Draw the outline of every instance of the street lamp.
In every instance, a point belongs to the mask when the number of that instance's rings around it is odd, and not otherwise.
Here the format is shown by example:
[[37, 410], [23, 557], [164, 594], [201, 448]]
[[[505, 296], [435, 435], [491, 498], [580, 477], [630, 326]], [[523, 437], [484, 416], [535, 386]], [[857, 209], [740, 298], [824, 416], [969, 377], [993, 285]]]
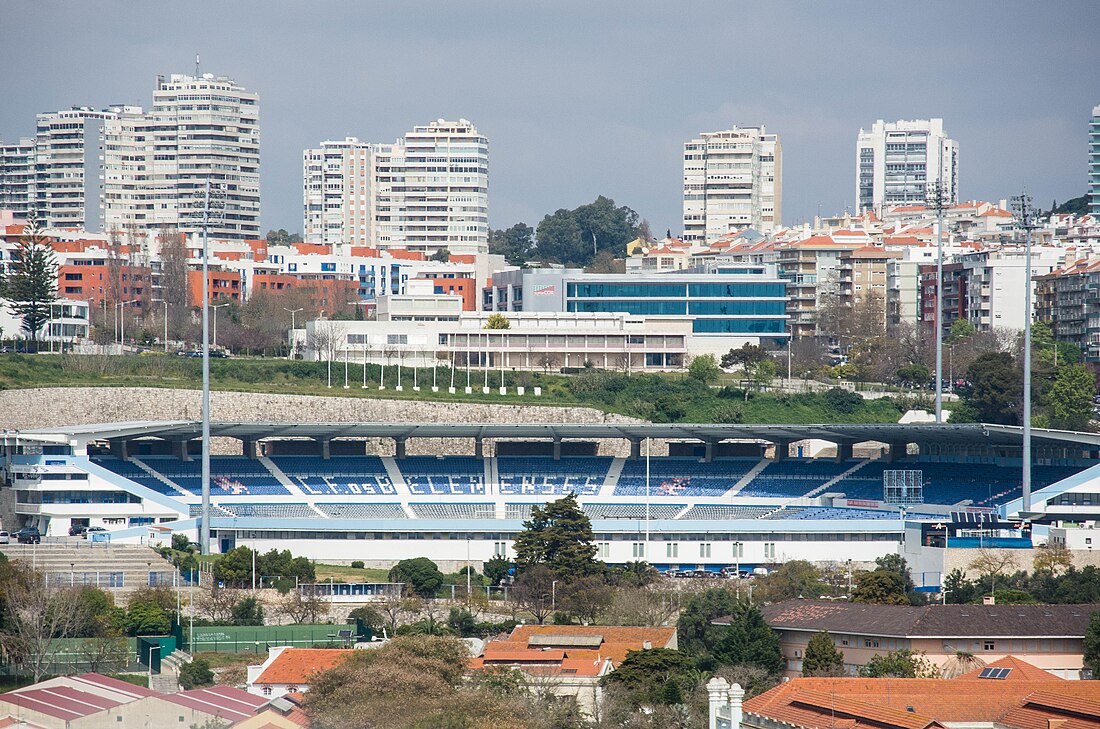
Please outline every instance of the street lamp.
[[119, 302], [115, 306], [119, 308], [120, 314], [120, 343], [124, 352], [125, 342], [125, 314], [124, 307], [130, 304], [138, 303], [138, 300], [134, 299], [135, 300], [130, 300]]
[[216, 350], [217, 346], [217, 309], [224, 307], [229, 306], [231, 302], [226, 302], [224, 303], [215, 305], [211, 304], [209, 308], [213, 309], [213, 330], [212, 345]]
[[164, 304], [164, 327], [163, 342], [164, 352], [167, 353], [168, 349], [167, 345], [168, 343], [168, 304], [167, 300], [161, 299], [152, 299], [153, 302], [158, 302]]
[[556, 612], [556, 585], [558, 584], [558, 580], [552, 580], [552, 612]]
[[297, 313], [303, 311], [304, 308], [291, 309], [284, 307], [282, 307], [284, 311], [290, 312], [292, 318], [291, 329], [288, 335], [288, 346], [291, 350], [291, 353], [287, 357], [290, 358], [293, 348], [293, 333], [296, 328], [295, 324], [296, 320], [295, 317]]

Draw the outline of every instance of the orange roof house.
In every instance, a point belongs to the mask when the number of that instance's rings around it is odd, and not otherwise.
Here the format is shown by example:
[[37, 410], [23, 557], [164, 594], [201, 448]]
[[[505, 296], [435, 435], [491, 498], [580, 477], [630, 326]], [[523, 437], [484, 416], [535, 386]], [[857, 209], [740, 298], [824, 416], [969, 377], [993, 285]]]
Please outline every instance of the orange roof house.
[[317, 673], [331, 669], [347, 659], [354, 649], [329, 649], [295, 648], [281, 646], [271, 648], [268, 659], [262, 664], [248, 667], [247, 689], [249, 693], [269, 698], [281, 697], [289, 693], [308, 690], [312, 677]]
[[1094, 729], [1100, 726], [1100, 682], [1063, 680], [1011, 656], [955, 679], [835, 678], [795, 678], [741, 704], [737, 691], [716, 678], [708, 685], [711, 701], [711, 715], [728, 719], [739, 713], [741, 727], [762, 729], [782, 724], [791, 729], [925, 729], [955, 725], [1017, 727], [1021, 729]]

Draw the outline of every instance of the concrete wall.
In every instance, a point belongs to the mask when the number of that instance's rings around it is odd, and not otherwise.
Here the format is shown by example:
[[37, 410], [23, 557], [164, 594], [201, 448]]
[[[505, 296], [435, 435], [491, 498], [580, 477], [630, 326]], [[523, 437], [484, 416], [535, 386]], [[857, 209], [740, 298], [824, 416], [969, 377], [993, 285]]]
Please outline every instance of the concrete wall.
[[[231, 392], [213, 392], [211, 396], [212, 418], [216, 421], [333, 422], [408, 422], [412, 421], [468, 423], [626, 423], [642, 421], [589, 408], [384, 399]], [[39, 428], [82, 424], [152, 420], [198, 420], [201, 416], [201, 392], [197, 390], [178, 390], [155, 388], [79, 388], [44, 388], [0, 391], [0, 412], [5, 413], [5, 426], [14, 429]], [[473, 454], [473, 440], [430, 441], [413, 439], [408, 442], [408, 454]], [[214, 439], [213, 448], [216, 454], [240, 454], [240, 443], [232, 439]], [[630, 455], [627, 441], [609, 441], [601, 445], [600, 455]], [[390, 439], [376, 439], [367, 444], [371, 454], [393, 455], [393, 445]], [[668, 450], [655, 445], [654, 452], [664, 454]]]

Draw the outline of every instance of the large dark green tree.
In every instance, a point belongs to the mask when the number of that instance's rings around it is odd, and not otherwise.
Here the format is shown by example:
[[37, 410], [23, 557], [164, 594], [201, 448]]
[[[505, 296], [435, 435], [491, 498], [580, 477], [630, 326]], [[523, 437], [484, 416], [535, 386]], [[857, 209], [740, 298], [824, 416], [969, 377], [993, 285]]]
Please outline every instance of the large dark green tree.
[[536, 253], [541, 259], [573, 266], [586, 266], [602, 251], [608, 251], [615, 257], [625, 257], [626, 244], [637, 236], [639, 220], [636, 212], [625, 206], [616, 206], [613, 200], [600, 195], [595, 201], [572, 210], [560, 209], [545, 217], [539, 224], [536, 235], [537, 241]]
[[539, 564], [545, 565], [560, 579], [572, 579], [585, 576], [600, 571], [601, 565], [596, 559], [597, 549], [593, 542], [593, 534], [590, 520], [580, 508], [575, 495], [571, 493], [567, 496], [541, 506], [533, 506], [530, 519], [524, 522], [524, 530], [516, 537], [514, 544], [517, 565], [520, 570]]
[[1084, 638], [1083, 649], [1083, 665], [1090, 670], [1094, 679], [1100, 678], [1100, 613], [1092, 612], [1090, 617]]
[[443, 587], [445, 580], [437, 565], [431, 560], [425, 557], [420, 557], [399, 561], [389, 572], [389, 582], [404, 583], [407, 590], [421, 597], [428, 598], [433, 598], [439, 590]]
[[1022, 398], [1022, 373], [1011, 354], [1004, 352], [988, 352], [979, 356], [967, 369], [967, 378], [971, 384], [971, 390], [965, 398], [965, 402], [974, 412], [976, 419], [981, 422], [1012, 425], [1018, 424], [1020, 408], [1019, 404]]
[[503, 255], [509, 264], [517, 266], [523, 265], [530, 257], [534, 244], [534, 229], [522, 222], [515, 224], [507, 229], [490, 231], [488, 247], [491, 254]]
[[616, 670], [603, 678], [601, 683], [606, 687], [615, 687], [622, 691], [628, 701], [635, 706], [651, 706], [661, 704], [682, 704], [686, 695], [690, 694], [696, 679], [693, 662], [689, 656], [677, 650], [662, 648], [655, 648], [650, 650], [630, 651]]
[[876, 654], [860, 669], [859, 676], [867, 678], [940, 678], [940, 670], [921, 652], [917, 652], [907, 649], [901, 649], [883, 654]]
[[1096, 379], [1086, 366], [1081, 364], [1073, 364], [1058, 368], [1054, 381], [1047, 394], [1050, 416], [1050, 424], [1052, 428], [1083, 431], [1088, 430], [1090, 421], [1093, 415], [1093, 404], [1092, 399], [1095, 393]]
[[857, 585], [852, 594], [852, 602], [861, 603], [901, 605], [908, 605], [909, 601], [906, 591], [904, 578], [898, 573], [888, 569], [877, 569], [870, 572], [864, 572], [856, 576]]
[[837, 648], [834, 640], [828, 631], [822, 631], [812, 636], [805, 650], [803, 661], [803, 676], [841, 676], [844, 672], [844, 660], [843, 653]]
[[744, 608], [733, 591], [723, 588], [712, 588], [690, 596], [682, 608], [677, 624], [679, 649], [691, 655], [700, 655], [709, 651], [717, 644], [725, 631], [725, 626], [713, 624], [715, 619], [739, 615]]
[[785, 662], [781, 653], [778, 635], [768, 626], [759, 609], [754, 606], [746, 606], [736, 615], [712, 651], [713, 660], [718, 664], [745, 664], [759, 667], [772, 676], [778, 676], [783, 669]]
[[40, 331], [51, 318], [51, 306], [57, 299], [57, 264], [53, 249], [36, 216], [32, 212], [22, 235], [13, 251], [7, 279], [4, 283], [4, 296], [9, 300], [12, 313], [21, 320], [21, 327], [32, 341], [36, 351]]

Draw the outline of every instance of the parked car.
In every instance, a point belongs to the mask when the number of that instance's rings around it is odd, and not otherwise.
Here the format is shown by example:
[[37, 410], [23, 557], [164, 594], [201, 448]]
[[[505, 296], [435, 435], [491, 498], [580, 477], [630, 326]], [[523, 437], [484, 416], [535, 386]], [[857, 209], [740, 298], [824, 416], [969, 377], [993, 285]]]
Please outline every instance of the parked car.
[[680, 576], [680, 570], [676, 569], [668, 569], [663, 573], [665, 577], [675, 578]]
[[69, 536], [84, 536], [88, 530], [88, 527], [85, 525], [73, 525], [69, 528], [68, 533]]
[[747, 574], [745, 570], [739, 570], [735, 567], [730, 567], [728, 566], [721, 569], [719, 573], [722, 577], [730, 579], [735, 579], [743, 577]]
[[10, 537], [9, 532], [5, 531], [0, 531], [0, 544], [10, 544]]
[[100, 533], [108, 531], [105, 527], [97, 526], [92, 526], [87, 528], [84, 535], [86, 539], [90, 539], [93, 533]]
[[37, 544], [41, 542], [41, 533], [37, 527], [24, 527], [15, 533], [18, 543], [23, 544]]

